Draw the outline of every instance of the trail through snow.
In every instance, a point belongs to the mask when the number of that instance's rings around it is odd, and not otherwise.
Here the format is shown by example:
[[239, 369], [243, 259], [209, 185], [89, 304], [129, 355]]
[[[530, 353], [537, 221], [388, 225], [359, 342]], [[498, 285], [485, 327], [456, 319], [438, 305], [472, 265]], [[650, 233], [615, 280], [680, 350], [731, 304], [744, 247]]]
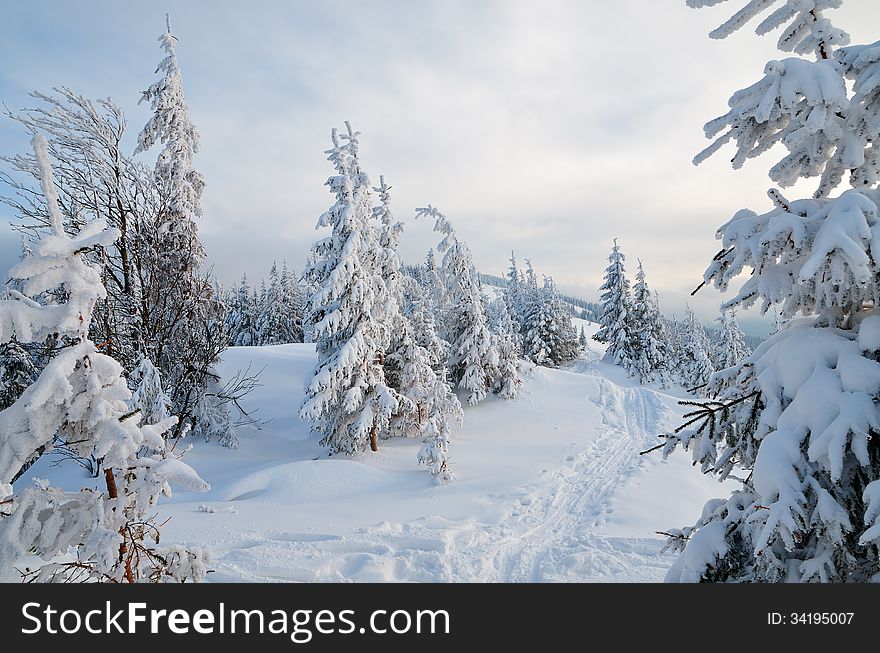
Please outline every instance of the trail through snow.
[[640, 464], [638, 453], [670, 414], [654, 391], [644, 388], [621, 388], [600, 377], [591, 377], [597, 386], [598, 435], [584, 451], [570, 454], [548, 482], [534, 483], [535, 493], [523, 510], [491, 529], [482, 532], [484, 541], [469, 544], [454, 558], [476, 563], [474, 568], [462, 570], [462, 580], [514, 582], [541, 582], [597, 579], [636, 580], [649, 579], [658, 553], [657, 539], [608, 537], [595, 532], [611, 511], [610, 499], [615, 489], [637, 470]]
[[658, 580], [671, 561], [659, 555], [660, 541], [657, 537], [614, 537], [599, 533], [611, 511], [611, 496], [618, 487], [639, 470], [641, 462], [637, 453], [656, 438], [657, 432], [673, 415], [656, 391], [640, 387], [622, 388], [601, 377], [594, 376], [595, 391], [589, 393], [598, 407], [595, 427], [599, 433], [584, 450], [573, 445], [556, 471], [545, 470], [520, 489], [521, 499], [505, 518], [494, 523], [426, 517], [403, 524], [382, 523], [347, 535], [276, 533], [232, 543], [226, 551], [217, 551], [219, 575], [254, 580], [338, 581], [345, 580], [540, 582], [599, 580], [630, 581]]

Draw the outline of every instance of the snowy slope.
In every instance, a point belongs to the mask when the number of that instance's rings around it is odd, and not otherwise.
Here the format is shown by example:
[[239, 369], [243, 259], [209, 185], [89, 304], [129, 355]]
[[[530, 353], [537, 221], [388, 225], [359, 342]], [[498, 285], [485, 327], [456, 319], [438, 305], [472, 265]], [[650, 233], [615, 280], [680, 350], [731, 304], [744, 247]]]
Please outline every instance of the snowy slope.
[[[249, 399], [266, 425], [241, 429], [241, 448], [235, 451], [198, 441], [186, 458], [213, 487], [208, 494], [178, 494], [160, 507], [160, 517], [170, 517], [163, 539], [207, 547], [213, 555], [213, 581], [660, 581], [672, 558], [658, 554], [663, 539], [654, 531], [693, 523], [706, 499], [728, 492], [697, 473], [684, 456], [664, 463], [659, 456], [640, 457], [637, 451], [655, 445], [658, 432], [676, 422], [676, 398], [631, 383], [619, 370], [598, 361], [601, 351], [596, 348], [566, 371], [529, 367], [520, 398], [508, 403], [492, 397], [479, 407], [465, 408], [465, 426], [456, 433], [451, 454], [457, 482], [442, 487], [416, 465], [417, 441], [382, 441], [379, 452], [354, 458], [328, 457], [296, 416], [304, 379], [314, 364], [313, 345], [287, 345], [271, 347], [230, 349], [222, 367], [227, 375], [250, 364], [263, 370], [262, 386]], [[68, 476], [66, 486], [84, 485], [82, 473], [70, 463], [55, 469], [42, 460], [29, 476]], [[596, 325], [584, 323], [592, 334]]]

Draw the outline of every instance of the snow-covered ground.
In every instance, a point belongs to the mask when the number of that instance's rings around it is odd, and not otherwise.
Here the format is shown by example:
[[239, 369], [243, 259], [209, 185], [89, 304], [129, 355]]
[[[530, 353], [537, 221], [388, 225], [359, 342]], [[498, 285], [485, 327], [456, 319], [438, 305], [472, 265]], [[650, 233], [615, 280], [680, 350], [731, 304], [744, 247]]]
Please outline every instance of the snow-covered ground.
[[[520, 397], [510, 403], [491, 397], [479, 407], [465, 407], [465, 424], [457, 433], [451, 450], [456, 482], [443, 486], [416, 465], [417, 441], [382, 441], [379, 451], [354, 458], [328, 457], [297, 416], [303, 382], [315, 363], [312, 344], [230, 349], [222, 366], [226, 375], [249, 365], [263, 370], [262, 386], [248, 398], [265, 425], [241, 428], [241, 448], [232, 451], [211, 443], [196, 442], [186, 458], [213, 487], [208, 494], [179, 493], [160, 506], [160, 517], [169, 519], [163, 539], [205, 547], [212, 553], [212, 581], [661, 581], [672, 559], [660, 553], [662, 539], [655, 531], [693, 523], [706, 499], [729, 492], [693, 468], [685, 455], [664, 462], [658, 454], [639, 457], [638, 452], [657, 443], [657, 434], [676, 423], [680, 411], [674, 396], [635, 384], [619, 369], [601, 362], [600, 347], [594, 342], [584, 358], [565, 370], [529, 367]], [[49, 456], [25, 476], [49, 477], [72, 488], [89, 482], [73, 463], [53, 467]], [[576, 320], [590, 335], [596, 326]]]

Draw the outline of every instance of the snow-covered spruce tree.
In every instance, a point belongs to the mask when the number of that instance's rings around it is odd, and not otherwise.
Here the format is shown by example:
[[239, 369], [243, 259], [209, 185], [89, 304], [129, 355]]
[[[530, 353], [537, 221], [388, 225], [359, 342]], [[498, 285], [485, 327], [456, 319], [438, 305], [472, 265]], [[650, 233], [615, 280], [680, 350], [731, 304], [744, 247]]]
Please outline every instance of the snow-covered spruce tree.
[[496, 380], [493, 391], [505, 399], [512, 399], [516, 397], [522, 384], [522, 380], [519, 371], [519, 362], [522, 352], [522, 340], [519, 331], [508, 310], [506, 298], [497, 298], [487, 304], [487, 317], [490, 330], [497, 338], [498, 362], [493, 376]]
[[306, 320], [315, 339], [318, 361], [314, 373], [305, 383], [305, 396], [300, 412], [301, 418], [312, 423], [314, 431], [322, 435], [322, 444], [329, 447], [332, 453], [357, 453], [369, 448], [377, 451], [379, 437], [387, 432], [391, 417], [399, 410], [400, 396], [386, 384], [382, 361], [391, 336], [383, 312], [387, 292], [381, 276], [380, 250], [376, 230], [371, 223], [370, 183], [358, 162], [358, 135], [346, 122], [346, 132], [332, 131], [332, 148], [326, 152], [337, 173], [326, 182], [337, 201], [319, 219], [317, 227], [331, 227], [332, 235], [315, 243], [311, 265], [305, 274], [315, 280], [317, 288], [309, 300]]
[[505, 279], [506, 283], [504, 290], [504, 298], [507, 304], [508, 313], [517, 326], [518, 331], [522, 331], [523, 315], [523, 299], [521, 289], [524, 283], [523, 275], [518, 267], [514, 252], [511, 252], [510, 263]]
[[129, 403], [130, 410], [139, 412], [144, 424], [154, 424], [162, 422], [170, 417], [171, 400], [164, 391], [160, 373], [149, 358], [144, 357], [127, 379], [132, 392], [132, 397]]
[[383, 363], [386, 383], [401, 397], [396, 412], [392, 416], [388, 435], [399, 437], [418, 437], [425, 425], [431, 406], [426, 404], [426, 399], [433, 391], [428, 387], [435, 382], [436, 376], [433, 367], [437, 361], [432, 359], [431, 354], [417, 343], [413, 325], [410, 319], [412, 312], [423, 308], [413, 306], [415, 301], [423, 302], [425, 296], [421, 292], [417, 301], [412, 296], [420, 290], [416, 280], [401, 273], [400, 248], [400, 235], [403, 230], [403, 224], [395, 219], [391, 208], [390, 187], [385, 181], [384, 176], [380, 176], [379, 186], [374, 188], [380, 201], [373, 209], [373, 215], [379, 234], [378, 245], [380, 249], [379, 270], [383, 283], [384, 293], [380, 301], [389, 333], [389, 341]]
[[572, 320], [572, 307], [563, 300], [552, 278], [547, 277], [544, 284], [543, 291], [548, 297], [547, 301], [555, 326], [552, 336], [553, 342], [553, 352], [552, 357], [557, 367], [578, 357], [578, 344], [577, 339], [578, 335]]
[[723, 310], [717, 321], [719, 325], [712, 346], [712, 362], [716, 370], [721, 370], [734, 367], [741, 362], [753, 352], [745, 342], [745, 337], [740, 327], [733, 309]]
[[710, 359], [710, 342], [705, 328], [697, 318], [692, 308], [688, 304], [684, 321], [679, 326], [678, 358], [677, 372], [680, 381], [687, 389], [691, 389], [701, 395], [705, 395], [704, 388], [715, 370]]
[[281, 343], [303, 343], [302, 317], [303, 301], [301, 290], [296, 280], [289, 271], [286, 260], [282, 264], [282, 268], [279, 280], [280, 292], [280, 327], [279, 338]]
[[599, 318], [600, 328], [592, 338], [596, 341], [607, 344], [606, 359], [613, 363], [621, 366], [628, 371], [633, 367], [630, 336], [627, 329], [627, 322], [631, 304], [630, 285], [624, 266], [625, 257], [615, 239], [612, 251], [608, 258], [610, 264], [606, 270], [604, 283], [600, 288], [600, 296], [601, 314]]
[[247, 275], [243, 275], [233, 300], [229, 304], [229, 311], [227, 315], [227, 327], [229, 331], [231, 343], [235, 346], [254, 346], [258, 344], [258, 317], [256, 299], [248, 283]]
[[588, 345], [588, 341], [583, 326], [581, 326], [578, 338], [578, 345], [581, 350], [586, 350]]
[[269, 284], [266, 290], [263, 310], [259, 316], [257, 330], [260, 335], [260, 344], [267, 345], [274, 345], [294, 342], [297, 318], [291, 302], [296, 301], [296, 297], [291, 297], [289, 283], [287, 276], [286, 264], [281, 273], [279, 273], [277, 263], [273, 261], [269, 276]]
[[665, 386], [669, 381], [667, 341], [662, 317], [655, 299], [648, 286], [642, 262], [639, 260], [638, 270], [634, 286], [631, 307], [627, 320], [627, 331], [631, 341], [630, 347], [633, 363], [632, 372], [638, 375], [643, 382], [655, 381]]
[[403, 312], [406, 317], [404, 325], [411, 337], [407, 339], [409, 350], [399, 352], [405, 362], [402, 367], [401, 382], [405, 394], [410, 401], [412, 410], [406, 413], [398, 427], [422, 438], [423, 442], [417, 456], [418, 460], [441, 484], [454, 481], [449, 452], [451, 430], [455, 424], [461, 425], [463, 421], [462, 407], [452, 388], [445, 363], [448, 353], [448, 344], [438, 336], [429, 308], [429, 302], [422, 286], [411, 279], [404, 279]]
[[193, 434], [207, 441], [216, 440], [222, 446], [232, 449], [237, 449], [240, 443], [236, 429], [230, 414], [230, 404], [233, 398], [226, 393], [230, 389], [223, 383], [222, 378], [215, 366], [210, 366], [205, 373], [204, 389], [199, 398], [199, 402], [195, 407], [195, 414], [200, 417], [195, 423]]
[[436, 260], [434, 249], [430, 248], [427, 252], [421, 275], [420, 282], [425, 292], [426, 299], [433, 315], [438, 333], [446, 335], [444, 320], [446, 309], [446, 287]]
[[[486, 318], [484, 302], [479, 281], [468, 246], [456, 236], [451, 223], [440, 211], [430, 205], [417, 210], [417, 218], [424, 217], [434, 220], [434, 230], [444, 235], [437, 249], [443, 253], [442, 270], [446, 294], [443, 314], [446, 340], [450, 343], [449, 368], [450, 377], [455, 385], [469, 393], [467, 400], [470, 405], [479, 404], [492, 389], [503, 387], [508, 380], [494, 377], [498, 371], [499, 359], [497, 338], [489, 330]], [[515, 372], [507, 368], [504, 373]]]
[[255, 344], [261, 346], [266, 344], [270, 335], [267, 330], [267, 323], [263, 316], [269, 311], [269, 295], [265, 279], [261, 279], [259, 290], [255, 290], [254, 305], [256, 309], [255, 318]]
[[524, 294], [526, 298], [523, 305], [522, 323], [524, 355], [535, 364], [550, 367], [554, 366], [551, 355], [551, 346], [548, 341], [552, 327], [552, 317], [547, 302], [547, 295], [536, 288], [528, 287]]
[[769, 174], [781, 186], [790, 186], [800, 178], [821, 178], [812, 199], [787, 200], [776, 188], [769, 192], [773, 205], [763, 215], [743, 209], [717, 231], [723, 248], [705, 271], [704, 280], [723, 290], [746, 269], [752, 274], [724, 308], [761, 302], [762, 311], [775, 305], [784, 318], [795, 318], [735, 368], [716, 374], [711, 385], [723, 388], [712, 401], [698, 404], [678, 432], [668, 436], [666, 452], [681, 446], [691, 451], [704, 472], [724, 478], [739, 468], [745, 481], [728, 499], [709, 503], [696, 525], [673, 534], [670, 545], [684, 552], [667, 574], [668, 581], [880, 581], [880, 448], [876, 435], [880, 430], [880, 329], [877, 238], [880, 167], [876, 152], [880, 121], [880, 44], [845, 47], [849, 37], [830, 23], [823, 11], [840, 5], [840, 0], [753, 3], [715, 34], [723, 37], [762, 9], [777, 8], [758, 28], [759, 34], [783, 26], [780, 49], [802, 55], [768, 63], [762, 80], [731, 97], [730, 112], [706, 126], [709, 137], [728, 129], [698, 161], [733, 139], [736, 144], [735, 167], [780, 142], [788, 152]]
[[36, 378], [37, 372], [33, 359], [27, 349], [14, 337], [0, 345], [0, 410], [4, 410], [13, 404]]
[[[72, 238], [65, 231], [44, 137], [34, 136], [33, 145], [52, 231], [36, 243], [34, 255], [12, 267], [9, 276], [24, 281], [23, 293], [10, 289], [0, 304], [0, 341], [40, 342], [55, 332], [69, 345], [61, 349], [14, 404], [0, 413], [0, 544], [0, 579], [10, 581], [20, 576], [15, 564], [26, 555], [36, 555], [47, 563], [25, 574], [28, 581], [169, 581], [202, 580], [206, 571], [204, 554], [179, 547], [159, 547], [159, 526], [149, 515], [159, 495], [169, 493], [169, 481], [191, 489], [208, 489], [208, 485], [187, 465], [168, 451], [162, 435], [176, 424], [174, 416], [154, 424], [138, 426], [141, 416], [128, 410], [131, 397], [119, 363], [99, 351], [87, 335], [96, 302], [107, 294], [98, 271], [87, 263], [84, 255], [94, 247], [111, 245], [121, 234], [101, 220], [88, 223]], [[41, 482], [14, 495], [11, 482], [18, 471], [57, 440], [79, 455], [103, 459], [107, 492], [86, 489], [70, 494]], [[42, 305], [31, 298], [60, 287], [67, 298], [58, 304]]]
[[577, 334], [572, 323], [570, 310], [563, 303], [551, 278], [547, 277], [542, 288], [529, 292], [530, 297], [526, 302], [523, 318], [524, 340], [524, 352], [536, 364], [551, 367], [557, 367], [577, 357]]
[[463, 417], [462, 408], [447, 378], [446, 368], [442, 366], [445, 349], [435, 330], [423, 290], [413, 278], [401, 277], [403, 291], [401, 295], [403, 316], [398, 325], [398, 334], [385, 361], [395, 371], [396, 389], [405, 400], [400, 402], [402, 408], [396, 412], [391, 421], [390, 434], [399, 437], [421, 437], [424, 443], [418, 454], [419, 463], [425, 465], [442, 483], [453, 480], [449, 459], [450, 434], [454, 423], [461, 424]]
[[667, 353], [667, 367], [673, 379], [681, 382], [681, 375], [680, 370], [682, 361], [683, 325], [678, 320], [675, 315], [670, 318], [663, 318], [663, 323], [668, 344]]
[[[192, 163], [198, 148], [198, 133], [190, 118], [175, 50], [176, 38], [171, 31], [170, 20], [166, 16], [167, 30], [158, 39], [165, 56], [156, 71], [162, 76], [142, 94], [141, 101], [150, 103], [152, 115], [140, 133], [135, 154], [145, 152], [157, 144], [162, 144], [153, 172], [160, 200], [160, 209], [147, 225], [143, 225], [141, 237], [154, 241], [152, 250], [141, 264], [141, 273], [144, 278], [142, 303], [146, 306], [143, 329], [145, 354], [159, 367], [170, 389], [174, 412], [204, 432], [216, 409], [206, 394], [211, 374], [228, 342], [225, 326], [225, 309], [214, 293], [210, 282], [201, 272], [205, 258], [195, 219], [201, 215], [200, 201], [205, 182]], [[226, 433], [213, 433], [211, 437], [222, 439]]]

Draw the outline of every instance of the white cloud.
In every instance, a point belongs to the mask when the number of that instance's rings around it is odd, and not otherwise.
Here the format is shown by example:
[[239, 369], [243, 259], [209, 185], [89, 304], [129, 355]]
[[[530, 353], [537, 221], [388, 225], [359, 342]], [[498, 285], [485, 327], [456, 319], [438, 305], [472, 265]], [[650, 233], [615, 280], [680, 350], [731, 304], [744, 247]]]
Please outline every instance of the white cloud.
[[[689, 160], [703, 145], [701, 123], [723, 112], [730, 93], [758, 78], [767, 59], [777, 57], [773, 37], [760, 39], [747, 32], [718, 43], [705, 37], [727, 10], [690, 12], [681, 0], [562, 1], [502, 0], [491, 2], [335, 2], [185, 2], [172, 8], [187, 92], [204, 145], [197, 162], [208, 180], [202, 232], [222, 280], [263, 274], [271, 258], [284, 258], [299, 267], [314, 236], [313, 223], [331, 200], [322, 185], [331, 171], [324, 158], [330, 128], [349, 118], [361, 132], [364, 167], [376, 178], [382, 172], [393, 186], [397, 216], [408, 219], [415, 207], [431, 201], [446, 212], [469, 243], [481, 268], [500, 273], [512, 248], [566, 288], [593, 293], [600, 281], [611, 239], [618, 236], [631, 261], [642, 258], [654, 287], [675, 306], [697, 282], [716, 248], [714, 229], [742, 206], [764, 206], [769, 162], [756, 161], [737, 173], [730, 170], [724, 154], [696, 169]], [[0, 57], [24, 63], [0, 80], [0, 94], [15, 106], [23, 84], [43, 89], [60, 81], [94, 94], [109, 95], [131, 107], [160, 55], [153, 39], [163, 23], [159, 4], [119, 5], [104, 1], [65, 6], [38, 4], [9, 9], [11, 33], [0, 38]], [[880, 24], [880, 6], [869, 0], [850, 0], [834, 19], [860, 40], [871, 39], [870, 26]], [[404, 253], [415, 260], [436, 240], [428, 226], [408, 223]], [[707, 320], [720, 299], [711, 289], [695, 302]], [[136, 128], [146, 115], [143, 108], [131, 111], [130, 123]]]

